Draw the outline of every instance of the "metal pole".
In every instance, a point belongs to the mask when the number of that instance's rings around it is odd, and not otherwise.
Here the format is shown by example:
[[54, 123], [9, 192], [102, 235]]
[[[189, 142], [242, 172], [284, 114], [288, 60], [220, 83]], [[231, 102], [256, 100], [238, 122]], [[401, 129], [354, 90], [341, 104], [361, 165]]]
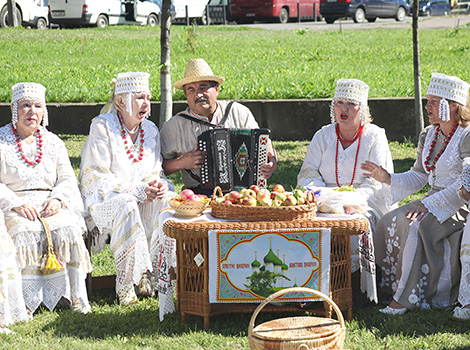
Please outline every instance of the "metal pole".
[[186, 21], [186, 25], [188, 26], [190, 25], [189, 20], [189, 12], [188, 5], [185, 6]]
[[314, 22], [317, 22], [317, 3], [315, 3], [313, 4], [314, 16]]
[[227, 21], [226, 14], [226, 5], [223, 5], [223, 23], [225, 26]]
[[211, 24], [209, 22], [210, 18], [209, 11], [209, 5], [206, 5], [205, 18], [206, 16], [205, 20], [206, 18], [206, 25], [207, 25]]

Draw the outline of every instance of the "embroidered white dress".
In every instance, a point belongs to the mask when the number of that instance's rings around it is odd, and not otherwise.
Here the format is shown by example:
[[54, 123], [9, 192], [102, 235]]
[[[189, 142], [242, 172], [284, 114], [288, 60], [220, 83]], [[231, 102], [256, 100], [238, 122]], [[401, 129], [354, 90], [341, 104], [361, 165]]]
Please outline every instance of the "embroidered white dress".
[[462, 168], [462, 162], [470, 156], [470, 127], [464, 128], [458, 127], [443, 153], [435, 165], [435, 170], [429, 172], [425, 170], [424, 161], [428, 156], [433, 159], [444, 146], [445, 136], [440, 132], [432, 154], [430, 151], [436, 130], [436, 126], [429, 126], [420, 135], [416, 162], [409, 171], [399, 174], [392, 174], [390, 187], [387, 185], [389, 200], [396, 201], [407, 197], [429, 184], [430, 190], [422, 202], [429, 211], [421, 221], [415, 220], [411, 222], [405, 217], [405, 213], [414, 203], [407, 204], [385, 215], [378, 224], [375, 239], [377, 262], [382, 272], [381, 290], [386, 295], [393, 296], [394, 300], [408, 309], [439, 307], [444, 308], [452, 305], [457, 297], [460, 276], [459, 255], [461, 237], [466, 215], [468, 211], [457, 192], [460, 187], [460, 176]]
[[365, 215], [370, 224], [370, 230], [361, 236], [355, 236], [351, 237], [352, 272], [361, 269], [361, 290], [366, 291], [369, 299], [377, 301], [377, 295], [375, 285], [374, 248], [371, 243], [376, 222], [386, 212], [390, 210], [390, 206], [386, 204], [382, 196], [382, 184], [371, 178], [364, 177], [360, 168], [360, 164], [367, 160], [380, 165], [389, 172], [393, 173], [393, 164], [385, 130], [373, 124], [365, 124], [356, 161], [356, 156], [359, 140], [357, 140], [344, 150], [340, 143], [337, 155], [337, 137], [335, 129], [337, 123], [323, 126], [314, 136], [310, 144], [297, 180], [298, 186], [309, 187], [337, 187], [335, 162], [337, 161], [337, 170], [339, 185], [350, 185], [355, 167], [356, 168], [353, 185], [357, 192], [365, 197], [371, 209]]
[[[158, 237], [158, 219], [160, 210], [168, 204], [165, 200], [155, 200], [149, 203], [145, 203], [146, 196], [144, 192], [145, 185], [152, 180], [161, 179], [167, 181], [162, 172], [162, 159], [160, 151], [160, 138], [158, 130], [154, 123], [146, 119], [141, 122], [144, 131], [143, 146], [143, 159], [138, 162], [132, 161], [126, 151], [117, 115], [113, 112], [96, 117], [92, 122], [89, 135], [81, 154], [81, 162], [79, 179], [81, 192], [84, 199], [86, 208], [91, 216], [88, 228], [98, 227], [99, 234], [93, 237], [94, 252], [99, 252], [109, 241], [116, 265], [116, 292], [126, 286], [137, 285], [145, 272], [152, 271], [152, 261], [157, 265], [160, 251], [160, 237]], [[138, 157], [141, 142], [139, 136], [136, 142], [136, 153]], [[167, 197], [175, 194], [169, 191]], [[173, 187], [169, 184], [171, 191]]]
[[0, 211], [0, 324], [7, 325], [20, 321], [27, 320], [28, 318], [26, 311], [22, 290], [21, 275], [17, 262], [16, 251], [15, 247], [8, 233], [4, 224], [4, 216], [2, 211]]
[[[463, 306], [470, 305], [470, 223], [470, 213], [467, 217], [465, 228], [464, 227], [462, 238], [460, 250], [461, 274], [460, 284], [459, 291], [458, 299], [459, 303]], [[462, 172], [461, 179], [462, 184], [465, 184], [466, 189], [470, 184], [470, 160], [465, 162], [464, 163], [464, 168]]]
[[[20, 157], [10, 123], [0, 129], [0, 180], [2, 208], [5, 215], [5, 221], [8, 232], [16, 247], [18, 260], [22, 275], [24, 300], [28, 309], [33, 313], [42, 302], [51, 311], [62, 297], [70, 301], [80, 302], [83, 308], [89, 307], [85, 282], [86, 274], [91, 271], [91, 264], [88, 252], [84, 243], [85, 223], [83, 217], [83, 205], [77, 185], [77, 181], [64, 144], [57, 136], [41, 127], [43, 138], [43, 157], [41, 163], [33, 167], [26, 164]], [[46, 218], [51, 232], [54, 250], [58, 259], [67, 267], [59, 272], [49, 274], [41, 274], [40, 267], [48, 245], [43, 226], [39, 220], [31, 221], [14, 212], [12, 208], [29, 203], [41, 209], [52, 198], [60, 199], [64, 206], [56, 215]], [[23, 143], [26, 155], [30, 159], [34, 159], [35, 143], [29, 146]]]

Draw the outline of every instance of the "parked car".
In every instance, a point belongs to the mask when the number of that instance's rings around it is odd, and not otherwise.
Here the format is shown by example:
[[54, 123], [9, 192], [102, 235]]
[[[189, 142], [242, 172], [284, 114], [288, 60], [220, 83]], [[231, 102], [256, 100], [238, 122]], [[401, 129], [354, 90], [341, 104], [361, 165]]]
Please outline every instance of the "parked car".
[[310, 19], [320, 18], [319, 4], [319, 0], [272, 0], [268, 1], [264, 0], [230, 0], [230, 11], [233, 19], [240, 24], [252, 23], [256, 20], [273, 20], [282, 23], [286, 23], [290, 20], [297, 19], [300, 11], [300, 17], [305, 20]]
[[230, 11], [230, 4], [229, 0], [210, 0], [208, 3], [209, 9], [209, 13], [211, 20], [215, 17], [217, 19], [213, 22], [219, 23], [224, 21], [220, 21], [220, 17], [224, 16], [223, 15], [223, 9], [225, 9], [225, 17], [226, 21], [232, 21], [232, 19]]
[[173, 0], [175, 8], [176, 14], [175, 18], [175, 22], [180, 23], [185, 23], [186, 17], [186, 7], [188, 11], [188, 17], [190, 20], [195, 20], [203, 24], [206, 24], [205, 19], [206, 21], [205, 11], [207, 3], [208, 5], [208, 0]]
[[83, 26], [88, 26], [93, 25], [99, 27], [105, 27], [109, 25], [126, 24], [136, 24], [154, 26], [159, 25], [160, 7], [156, 4], [147, 0], [85, 0], [49, 0], [49, 19], [51, 23], [54, 23], [62, 27]]
[[[173, 1], [174, 0], [171, 0], [170, 11], [171, 16], [172, 20], [175, 18], [176, 14], [175, 7]], [[158, 5], [161, 11], [162, 5], [162, 0], [148, 0]]]
[[[448, 0], [419, 0], [419, 16], [438, 16], [447, 15], [451, 12], [450, 5]], [[410, 13], [412, 13], [413, 7], [411, 3], [410, 8]]]
[[470, 2], [458, 2], [451, 10], [451, 14], [470, 14]]
[[[48, 5], [47, 0], [16, 0], [16, 10], [15, 12], [18, 25], [29, 26], [40, 29], [46, 29], [48, 26]], [[6, 27], [8, 24], [8, 11], [7, 0], [0, 0], [0, 27]]]
[[408, 4], [403, 0], [320, 0], [320, 13], [325, 19], [326, 23], [334, 23], [334, 21], [340, 18], [346, 18], [351, 17], [357, 23], [365, 22], [366, 20], [369, 22], [373, 22], [378, 18], [394, 18], [398, 21], [404, 21], [410, 10]]

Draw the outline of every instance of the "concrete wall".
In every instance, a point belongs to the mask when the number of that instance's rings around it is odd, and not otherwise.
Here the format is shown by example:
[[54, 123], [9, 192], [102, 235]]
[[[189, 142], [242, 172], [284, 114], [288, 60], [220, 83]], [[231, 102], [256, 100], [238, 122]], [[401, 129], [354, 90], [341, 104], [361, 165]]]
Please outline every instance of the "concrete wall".
[[[330, 123], [330, 99], [318, 99], [314, 100], [246, 100], [241, 102], [251, 109], [261, 127], [271, 129], [273, 140], [310, 140], [315, 132], [324, 125]], [[386, 129], [388, 139], [394, 141], [401, 141], [414, 138], [415, 134], [414, 105], [414, 98], [382, 98], [378, 99], [370, 99], [369, 104], [374, 123]], [[48, 129], [55, 133], [76, 134], [88, 134], [90, 122], [93, 117], [99, 114], [102, 104], [64, 104], [48, 103], [49, 125]], [[0, 104], [0, 126], [10, 122], [11, 116], [9, 104]], [[152, 105], [152, 115], [150, 119], [158, 125], [160, 103], [155, 101]], [[186, 102], [174, 102], [172, 112], [176, 113], [186, 108]], [[427, 118], [425, 113], [425, 122], [427, 124]]]

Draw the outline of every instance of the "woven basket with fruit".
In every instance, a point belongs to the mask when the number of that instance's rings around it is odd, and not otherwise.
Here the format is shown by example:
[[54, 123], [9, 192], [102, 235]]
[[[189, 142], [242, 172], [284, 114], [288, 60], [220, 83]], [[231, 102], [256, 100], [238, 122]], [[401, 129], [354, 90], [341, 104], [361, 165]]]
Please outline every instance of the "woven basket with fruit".
[[184, 189], [180, 194], [173, 198], [169, 200], [169, 204], [171, 208], [175, 211], [175, 216], [177, 216], [185, 218], [189, 218], [198, 216], [209, 206], [210, 200], [207, 196], [195, 194], [192, 190], [188, 189]]
[[211, 202], [212, 215], [218, 218], [248, 221], [285, 221], [305, 219], [310, 219], [316, 217], [316, 202], [312, 191], [307, 191], [302, 188], [297, 188], [290, 192], [285, 190], [282, 185], [278, 184], [274, 186], [272, 191], [265, 189], [259, 189], [258, 186], [254, 185], [247, 189], [245, 188], [239, 191], [232, 191], [223, 196], [220, 187], [215, 187]]

